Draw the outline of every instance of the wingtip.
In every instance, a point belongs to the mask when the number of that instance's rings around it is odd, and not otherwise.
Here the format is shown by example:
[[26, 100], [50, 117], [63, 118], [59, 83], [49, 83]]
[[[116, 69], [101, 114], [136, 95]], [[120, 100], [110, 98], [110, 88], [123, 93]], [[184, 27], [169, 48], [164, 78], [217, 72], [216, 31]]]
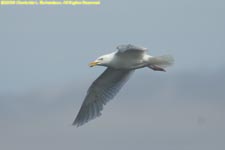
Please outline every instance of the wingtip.
[[77, 128], [80, 126], [82, 126], [76, 122], [74, 122], [73, 121], [72, 126], [75, 126]]
[[78, 127], [77, 126], [75, 123], [72, 123], [72, 126]]
[[79, 125], [79, 121], [78, 123], [77, 118], [73, 121], [72, 126], [74, 126], [78, 127]]

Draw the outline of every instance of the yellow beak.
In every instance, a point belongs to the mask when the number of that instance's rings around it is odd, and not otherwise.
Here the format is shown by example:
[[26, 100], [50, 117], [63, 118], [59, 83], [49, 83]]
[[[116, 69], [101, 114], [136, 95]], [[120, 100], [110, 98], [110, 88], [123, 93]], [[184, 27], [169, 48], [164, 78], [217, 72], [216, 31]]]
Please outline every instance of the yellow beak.
[[97, 65], [98, 64], [100, 63], [95, 61], [90, 63], [89, 62], [89, 67], [93, 67]]

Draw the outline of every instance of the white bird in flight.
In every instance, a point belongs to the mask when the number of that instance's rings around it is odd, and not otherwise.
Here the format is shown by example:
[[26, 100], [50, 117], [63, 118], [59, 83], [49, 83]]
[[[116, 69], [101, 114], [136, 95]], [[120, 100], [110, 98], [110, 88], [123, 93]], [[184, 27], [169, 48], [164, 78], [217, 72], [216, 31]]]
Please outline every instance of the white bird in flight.
[[108, 67], [92, 84], [89, 88], [86, 96], [84, 100], [76, 118], [72, 124], [78, 127], [82, 125], [95, 118], [101, 115], [101, 111], [103, 110], [103, 106], [117, 94], [121, 88], [127, 81], [132, 73], [137, 69], [147, 67], [155, 71], [165, 71], [165, 67], [172, 65], [174, 60], [172, 56], [168, 55], [158, 56], [154, 57], [147, 54], [147, 48], [140, 47], [129, 44], [127, 45], [121, 45], [117, 46], [117, 51], [112, 53], [101, 56], [94, 61], [89, 64], [90, 67], [97, 66], [103, 66]]

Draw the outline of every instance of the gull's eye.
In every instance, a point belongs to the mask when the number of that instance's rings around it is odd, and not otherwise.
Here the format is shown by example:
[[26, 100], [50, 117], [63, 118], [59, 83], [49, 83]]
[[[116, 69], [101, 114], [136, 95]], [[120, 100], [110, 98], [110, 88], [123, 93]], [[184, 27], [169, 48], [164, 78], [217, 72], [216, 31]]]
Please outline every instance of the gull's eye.
[[103, 60], [103, 58], [99, 58], [99, 60]]

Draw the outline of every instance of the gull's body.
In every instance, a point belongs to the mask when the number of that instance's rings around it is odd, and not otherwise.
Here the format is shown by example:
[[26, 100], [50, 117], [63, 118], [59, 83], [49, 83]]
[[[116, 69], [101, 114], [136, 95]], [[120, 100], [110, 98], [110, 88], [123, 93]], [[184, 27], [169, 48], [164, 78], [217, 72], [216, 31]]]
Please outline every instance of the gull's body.
[[165, 71], [164, 67], [165, 68], [173, 63], [173, 58], [167, 55], [154, 57], [147, 54], [147, 49], [128, 44], [129, 45], [121, 45], [117, 47], [118, 51], [105, 55], [100, 57], [90, 64], [91, 67], [98, 65], [108, 67], [92, 84], [89, 89], [79, 112], [73, 124], [74, 125], [79, 126], [101, 115], [102, 110], [104, 105], [115, 96], [126, 82], [134, 70], [141, 68], [147, 67], [152, 69], [156, 71]]

